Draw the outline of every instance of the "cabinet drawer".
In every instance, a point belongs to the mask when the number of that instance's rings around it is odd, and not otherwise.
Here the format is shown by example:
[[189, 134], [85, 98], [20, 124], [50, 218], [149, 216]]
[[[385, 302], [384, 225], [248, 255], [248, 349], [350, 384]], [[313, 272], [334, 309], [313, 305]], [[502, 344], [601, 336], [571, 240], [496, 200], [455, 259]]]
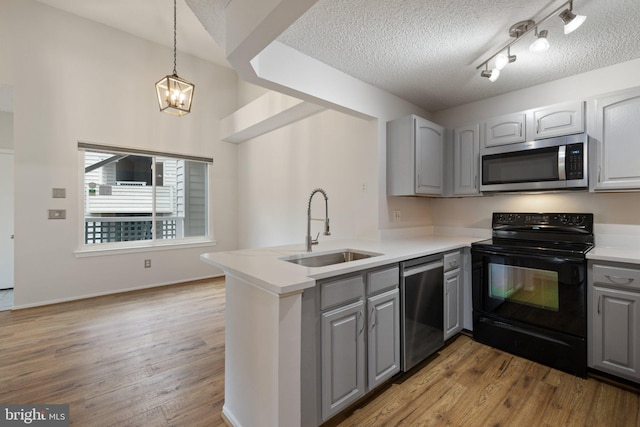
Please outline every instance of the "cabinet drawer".
[[593, 282], [600, 284], [633, 289], [640, 290], [640, 269], [636, 269], [598, 264], [593, 264]]
[[457, 252], [448, 253], [444, 255], [444, 272], [448, 271], [453, 270], [460, 267], [461, 263], [461, 254], [458, 250]]
[[364, 280], [362, 276], [356, 276], [334, 281], [326, 282], [321, 284], [321, 309], [324, 310], [328, 308], [355, 300], [364, 296]]
[[371, 295], [382, 291], [399, 287], [399, 267], [395, 267], [378, 271], [371, 272], [367, 274], [368, 286], [368, 290], [367, 295]]

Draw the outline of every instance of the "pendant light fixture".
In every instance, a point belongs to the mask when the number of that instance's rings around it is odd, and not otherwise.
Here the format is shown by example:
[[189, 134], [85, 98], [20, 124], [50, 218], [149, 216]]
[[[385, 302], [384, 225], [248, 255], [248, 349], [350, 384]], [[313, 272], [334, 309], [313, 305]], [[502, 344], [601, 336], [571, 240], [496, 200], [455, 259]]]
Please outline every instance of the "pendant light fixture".
[[[531, 52], [544, 52], [548, 50], [550, 46], [547, 37], [549, 33], [548, 30], [542, 30], [538, 32], [538, 27], [550, 19], [554, 16], [558, 16], [564, 24], [564, 34], [569, 34], [580, 26], [586, 20], [585, 16], [573, 14], [573, 0], [565, 1], [552, 12], [537, 22], [530, 19], [518, 22], [509, 28], [509, 36], [515, 38], [482, 62], [475, 68], [478, 70], [484, 67], [480, 76], [488, 78], [492, 82], [496, 81], [500, 73], [507, 65], [516, 61], [516, 56], [510, 54], [510, 48], [519, 41], [526, 35], [535, 30], [536, 39], [531, 44], [529, 48]], [[489, 62], [494, 61], [494, 68], [489, 71]]]
[[174, 42], [173, 46], [174, 50], [174, 66], [172, 75], [168, 75], [160, 80], [156, 84], [156, 90], [160, 111], [170, 114], [178, 116], [186, 115], [190, 112], [195, 85], [179, 77], [176, 70], [177, 55], [176, 42], [177, 37], [176, 0], [173, 0], [174, 6]]

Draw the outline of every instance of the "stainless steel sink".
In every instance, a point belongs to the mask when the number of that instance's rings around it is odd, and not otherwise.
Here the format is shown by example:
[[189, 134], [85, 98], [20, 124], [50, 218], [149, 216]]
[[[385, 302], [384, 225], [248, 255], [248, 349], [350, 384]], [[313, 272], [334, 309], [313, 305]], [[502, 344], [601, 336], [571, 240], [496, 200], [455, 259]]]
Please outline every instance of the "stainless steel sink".
[[279, 259], [292, 263], [308, 267], [321, 267], [359, 260], [382, 255], [383, 254], [378, 253], [359, 251], [350, 249], [340, 250], [341, 251], [317, 254], [302, 254]]

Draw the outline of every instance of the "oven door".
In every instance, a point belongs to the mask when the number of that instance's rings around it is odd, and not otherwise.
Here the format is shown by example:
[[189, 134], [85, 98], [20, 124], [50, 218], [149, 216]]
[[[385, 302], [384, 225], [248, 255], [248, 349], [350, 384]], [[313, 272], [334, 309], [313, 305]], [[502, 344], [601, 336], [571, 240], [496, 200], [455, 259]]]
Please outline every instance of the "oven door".
[[513, 321], [580, 337], [586, 337], [586, 264], [583, 258], [566, 257], [495, 251], [488, 249], [472, 249], [473, 269], [472, 283], [474, 312], [501, 321]]

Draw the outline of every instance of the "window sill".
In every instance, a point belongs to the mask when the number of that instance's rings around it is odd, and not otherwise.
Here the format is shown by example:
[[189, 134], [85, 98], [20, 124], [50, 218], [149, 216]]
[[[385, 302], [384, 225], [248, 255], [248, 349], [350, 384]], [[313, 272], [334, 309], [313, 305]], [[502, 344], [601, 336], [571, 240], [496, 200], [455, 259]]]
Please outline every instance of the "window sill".
[[76, 258], [94, 257], [101, 256], [126, 254], [135, 253], [153, 252], [167, 250], [174, 250], [216, 246], [217, 242], [214, 240], [183, 240], [179, 242], [174, 241], [168, 242], [157, 241], [153, 242], [142, 241], [138, 242], [127, 242], [126, 246], [117, 243], [113, 244], [100, 244], [93, 246], [85, 245], [73, 252]]

